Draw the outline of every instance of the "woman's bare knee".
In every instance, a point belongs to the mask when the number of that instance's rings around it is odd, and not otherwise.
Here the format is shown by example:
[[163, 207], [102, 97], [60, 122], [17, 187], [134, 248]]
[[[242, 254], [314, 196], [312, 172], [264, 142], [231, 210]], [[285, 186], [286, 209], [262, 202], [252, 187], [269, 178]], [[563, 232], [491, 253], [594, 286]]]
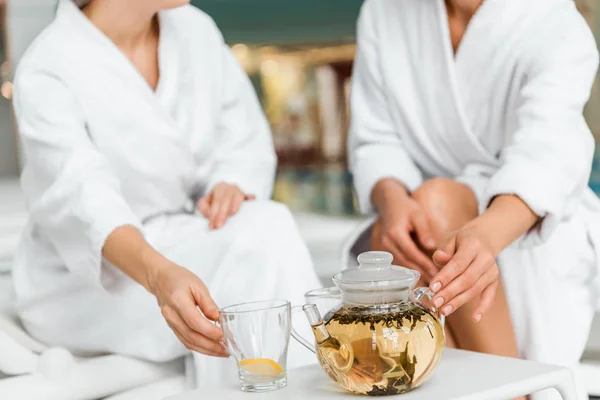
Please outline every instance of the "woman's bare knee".
[[437, 239], [441, 239], [451, 232], [460, 228], [478, 215], [478, 207], [477, 200], [472, 190], [465, 184], [446, 178], [434, 178], [424, 182], [411, 196], [420, 204], [428, 218], [435, 235]]

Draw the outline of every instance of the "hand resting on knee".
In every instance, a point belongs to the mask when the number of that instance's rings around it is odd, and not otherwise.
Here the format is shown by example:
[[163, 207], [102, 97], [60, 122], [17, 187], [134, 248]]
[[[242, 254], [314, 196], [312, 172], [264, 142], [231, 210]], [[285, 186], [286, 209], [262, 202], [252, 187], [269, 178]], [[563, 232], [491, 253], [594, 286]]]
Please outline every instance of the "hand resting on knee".
[[421, 272], [427, 280], [437, 274], [439, 269], [432, 260], [430, 255], [437, 247], [428, 219], [421, 207], [410, 195], [405, 187], [397, 181], [392, 179], [383, 179], [374, 187], [372, 194], [372, 202], [376, 207], [381, 217], [374, 228], [372, 239], [372, 249], [387, 251], [394, 255], [394, 261], [401, 265]]
[[424, 273], [432, 291], [436, 293], [433, 299], [435, 305], [441, 309], [444, 315], [449, 315], [468, 302], [480, 296], [480, 303], [473, 313], [473, 321], [478, 322], [493, 304], [500, 274], [495, 260], [502, 250], [534, 226], [538, 218], [533, 212], [521, 199], [514, 195], [500, 195], [494, 198], [485, 212], [463, 225], [440, 243], [436, 243], [431, 217], [400, 182], [391, 178], [384, 178], [377, 183], [371, 193], [371, 199], [381, 218], [373, 228], [372, 248], [392, 252], [396, 263]]

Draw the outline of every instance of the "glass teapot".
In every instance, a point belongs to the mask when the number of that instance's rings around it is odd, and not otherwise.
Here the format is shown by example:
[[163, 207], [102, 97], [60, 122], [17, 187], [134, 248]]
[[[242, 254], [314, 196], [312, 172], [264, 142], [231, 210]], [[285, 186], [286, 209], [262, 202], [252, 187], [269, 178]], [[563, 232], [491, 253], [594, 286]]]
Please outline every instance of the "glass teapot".
[[311, 325], [316, 341], [316, 346], [305, 340], [296, 332], [292, 333], [295, 339], [317, 354], [321, 366], [332, 379], [344, 388], [352, 392], [369, 395], [392, 395], [407, 392], [417, 387], [427, 380], [439, 363], [445, 343], [444, 318], [435, 308], [426, 305], [421, 301], [424, 296], [431, 300], [432, 293], [426, 288], [413, 289], [420, 275], [417, 271], [392, 265], [393, 256], [386, 252], [365, 252], [358, 257], [359, 266], [342, 271], [334, 276], [333, 280], [341, 295], [341, 303], [330, 309], [322, 319], [317, 305], [322, 294], [325, 305], [337, 297], [336, 288], [319, 289], [306, 294], [308, 303], [302, 307]]

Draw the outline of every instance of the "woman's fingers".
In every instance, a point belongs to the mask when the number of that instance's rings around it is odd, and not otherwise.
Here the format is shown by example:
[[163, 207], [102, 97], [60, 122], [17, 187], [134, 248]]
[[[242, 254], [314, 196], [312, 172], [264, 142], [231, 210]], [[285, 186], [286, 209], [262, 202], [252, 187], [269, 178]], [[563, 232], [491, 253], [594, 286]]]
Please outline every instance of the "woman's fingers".
[[419, 266], [421, 270], [424, 270], [428, 275], [433, 276], [439, 271], [432, 260], [419, 249], [414, 241], [407, 232], [398, 233], [396, 236], [396, 243], [404, 255], [411, 261]]
[[432, 259], [434, 263], [438, 268], [438, 271], [444, 267], [452, 258], [452, 255], [446, 253], [442, 251], [438, 250], [433, 254]]
[[383, 250], [389, 252], [393, 255], [394, 259], [394, 263], [404, 267], [419, 271], [420, 273], [424, 272], [422, 268], [415, 263], [408, 259], [402, 252], [395, 242], [386, 237], [383, 237], [382, 242]]
[[412, 215], [411, 219], [412, 224], [414, 227], [416, 235], [419, 241], [423, 247], [429, 250], [435, 249], [437, 245], [432, 231], [428, 220], [424, 213], [420, 212], [417, 212]]
[[199, 210], [204, 217], [208, 218], [210, 214], [210, 200], [211, 196], [209, 195], [202, 198], [198, 201], [197, 206]]
[[169, 326], [176, 336], [185, 347], [190, 350], [207, 355], [217, 357], [227, 357], [228, 353], [221, 347], [222, 350], [218, 351], [218, 352], [201, 347], [189, 341], [184, 334], [180, 332], [181, 326], [180, 324], [179, 327], [172, 323], [168, 322]]
[[[492, 271], [490, 271], [481, 277], [477, 283], [467, 290], [463, 292], [450, 301], [448, 304], [443, 306], [441, 311], [443, 315], [449, 315], [463, 305], [482, 295], [485, 291], [497, 282], [497, 278], [494, 278]], [[481, 299], [478, 309], [473, 313], [472, 317], [474, 322], [479, 322], [484, 314], [488, 311], [492, 304], [495, 296], [495, 290], [496, 286], [494, 286], [491, 291], [486, 296], [486, 302], [485, 307], [481, 308]]]
[[440, 289], [444, 288], [457, 277], [462, 274], [476, 257], [477, 253], [472, 246], [465, 245], [460, 247], [452, 257], [433, 278], [430, 288], [434, 293], [438, 293]]
[[180, 315], [175, 312], [172, 313], [167, 321], [172, 330], [183, 344], [190, 350], [217, 357], [227, 357], [228, 355], [227, 351], [223, 348], [219, 342], [210, 339], [194, 331], [188, 326]]
[[435, 264], [440, 268], [446, 265], [450, 260], [456, 251], [456, 244], [457, 240], [455, 235], [453, 235], [445, 240], [442, 244], [434, 253], [432, 258]]
[[192, 344], [200, 348], [205, 349], [214, 353], [226, 355], [227, 354], [226, 350], [222, 347], [221, 342], [224, 342], [224, 338], [216, 339], [205, 335], [196, 331], [188, 325], [184, 329], [183, 333], [188, 341]]
[[218, 356], [228, 356], [221, 344], [224, 340], [223, 331], [207, 318], [214, 320], [218, 319], [219, 315], [218, 308], [203, 282], [195, 275], [187, 269], [173, 264], [169, 267], [160, 269], [158, 274], [155, 278], [157, 283], [152, 285], [152, 292], [156, 298], [164, 318], [179, 338], [189, 349], [206, 354]]
[[499, 279], [497, 279], [485, 288], [481, 294], [480, 302], [472, 317], [474, 322], [479, 322], [483, 316], [490, 310], [494, 302], [497, 290], [499, 283]]
[[[394, 263], [399, 261], [395, 259], [405, 258], [404, 257], [400, 249], [395, 242], [388, 237], [387, 236], [383, 236], [381, 240], [381, 249], [376, 249], [386, 251], [392, 254], [394, 259]], [[402, 266], [408, 267], [407, 266], [407, 265], [402, 264]]]
[[185, 323], [190, 329], [218, 342], [224, 339], [222, 330], [209, 321], [200, 311], [197, 307], [195, 302], [190, 295], [190, 299], [185, 301], [179, 301], [175, 300], [175, 305], [178, 313]]
[[236, 214], [239, 210], [244, 200], [255, 200], [255, 195], [245, 195], [237, 186], [224, 183], [216, 185], [208, 200], [201, 199], [198, 206], [202, 207], [201, 211], [209, 220], [209, 229], [217, 229], [223, 226], [227, 220], [229, 216]]
[[209, 319], [213, 321], [218, 321], [219, 317], [219, 308], [213, 299], [205, 285], [198, 279], [200, 281], [192, 285], [191, 289], [192, 295], [196, 303], [204, 315]]
[[229, 353], [219, 353], [215, 352], [196, 346], [189, 342], [180, 334], [172, 327], [171, 328], [176, 336], [180, 341], [187, 349], [195, 352], [204, 354], [209, 356], [216, 357], [227, 358]]
[[219, 342], [224, 340], [224, 336], [222, 330], [212, 323], [201, 314], [198, 312], [192, 312], [185, 310], [178, 310], [181, 316], [188, 327], [193, 331], [199, 333], [208, 338], [214, 341]]
[[224, 185], [218, 184], [213, 190], [211, 194], [211, 202], [209, 214], [208, 218], [209, 220], [209, 228], [214, 230], [215, 226], [216, 218], [219, 212], [220, 206], [225, 189]]
[[214, 220], [214, 228], [216, 229], [221, 228], [224, 224], [229, 215], [230, 207], [232, 202], [235, 195], [235, 189], [230, 186], [225, 191], [220, 200], [219, 209], [216, 216]]
[[243, 193], [238, 191], [239, 192], [236, 192], [230, 204], [229, 210], [228, 214], [229, 216], [237, 214], [239, 210], [245, 199], [245, 197]]
[[442, 315], [449, 315], [457, 309], [481, 294], [487, 287], [498, 279], [498, 272], [497, 268], [491, 268], [487, 260], [476, 259], [469, 267], [466, 272], [462, 274], [453, 281], [433, 298], [433, 302], [436, 307], [441, 308]]
[[432, 258], [433, 262], [440, 268], [444, 267], [451, 259], [453, 255], [446, 252], [442, 250], [436, 250], [433, 255]]

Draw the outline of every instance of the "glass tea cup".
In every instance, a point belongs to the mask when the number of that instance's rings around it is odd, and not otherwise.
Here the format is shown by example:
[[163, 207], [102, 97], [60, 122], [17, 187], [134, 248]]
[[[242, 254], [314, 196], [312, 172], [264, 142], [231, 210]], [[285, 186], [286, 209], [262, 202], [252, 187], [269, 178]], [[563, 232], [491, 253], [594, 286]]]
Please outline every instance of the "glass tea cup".
[[231, 305], [220, 310], [219, 322], [223, 330], [228, 350], [237, 362], [241, 390], [247, 392], [265, 392], [286, 387], [287, 381], [286, 365], [288, 347], [291, 329], [291, 306], [289, 302], [284, 300], [269, 300]]

